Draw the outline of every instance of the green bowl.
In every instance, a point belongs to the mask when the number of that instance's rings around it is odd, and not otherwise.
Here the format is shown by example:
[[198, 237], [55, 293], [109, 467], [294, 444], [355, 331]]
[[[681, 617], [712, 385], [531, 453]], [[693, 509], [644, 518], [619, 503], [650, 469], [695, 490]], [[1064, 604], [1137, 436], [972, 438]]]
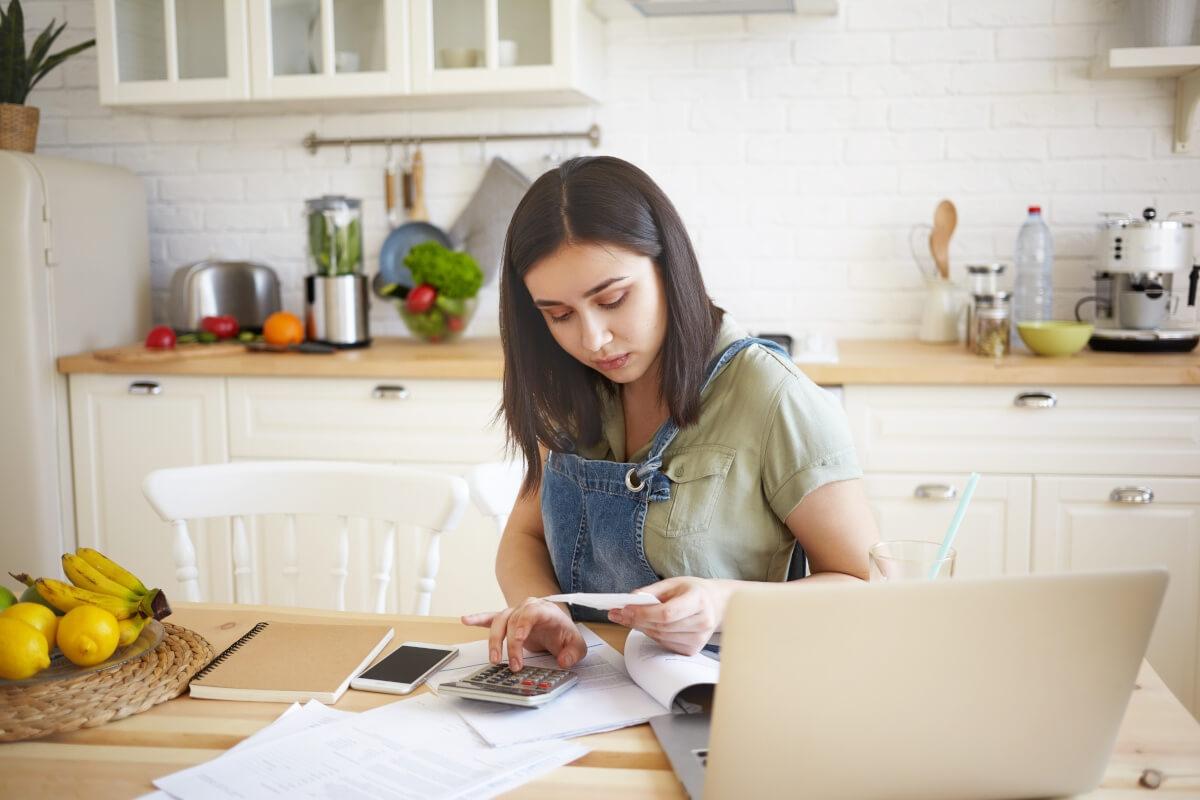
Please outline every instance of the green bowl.
[[1050, 357], [1066, 357], [1078, 352], [1087, 344], [1094, 330], [1094, 325], [1090, 323], [1070, 321], [1032, 321], [1018, 323], [1017, 327], [1020, 337], [1031, 350], [1038, 355]]

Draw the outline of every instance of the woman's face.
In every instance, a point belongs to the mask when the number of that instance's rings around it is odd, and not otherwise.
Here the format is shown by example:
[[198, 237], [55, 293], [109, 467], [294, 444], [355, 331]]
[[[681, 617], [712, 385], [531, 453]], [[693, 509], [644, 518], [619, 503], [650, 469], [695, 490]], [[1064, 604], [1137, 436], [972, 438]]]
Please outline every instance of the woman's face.
[[566, 243], [530, 268], [524, 276], [524, 282], [537, 308], [541, 311], [554, 338], [571, 356], [617, 383], [629, 384], [645, 376], [655, 364], [665, 339], [667, 320], [667, 309], [660, 272], [651, 258], [611, 245]]

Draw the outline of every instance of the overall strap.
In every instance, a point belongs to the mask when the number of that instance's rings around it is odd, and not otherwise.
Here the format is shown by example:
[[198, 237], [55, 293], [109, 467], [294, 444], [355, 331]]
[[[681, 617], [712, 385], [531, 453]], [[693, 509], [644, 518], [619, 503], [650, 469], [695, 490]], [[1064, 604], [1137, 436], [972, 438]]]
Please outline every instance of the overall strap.
[[[735, 341], [713, 359], [706, 368], [706, 376], [701, 388], [701, 395], [705, 392], [712, 381], [734, 357], [747, 348], [756, 344], [771, 348], [786, 356], [786, 350], [774, 341], [752, 337], [746, 337]], [[663, 453], [680, 430], [672, 418], [668, 418], [655, 435], [646, 460], [636, 468], [635, 474], [638, 481], [644, 481], [646, 476], [658, 470], [662, 464]]]

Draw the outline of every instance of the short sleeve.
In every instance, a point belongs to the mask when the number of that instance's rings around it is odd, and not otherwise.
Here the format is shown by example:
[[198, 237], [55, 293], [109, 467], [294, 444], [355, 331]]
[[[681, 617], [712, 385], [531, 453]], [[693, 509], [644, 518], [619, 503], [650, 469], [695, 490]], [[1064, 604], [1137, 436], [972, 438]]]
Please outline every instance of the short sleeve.
[[772, 509], [782, 522], [810, 492], [828, 483], [862, 477], [845, 413], [835, 398], [802, 374], [793, 374], [782, 383], [765, 436], [762, 466], [763, 486]]

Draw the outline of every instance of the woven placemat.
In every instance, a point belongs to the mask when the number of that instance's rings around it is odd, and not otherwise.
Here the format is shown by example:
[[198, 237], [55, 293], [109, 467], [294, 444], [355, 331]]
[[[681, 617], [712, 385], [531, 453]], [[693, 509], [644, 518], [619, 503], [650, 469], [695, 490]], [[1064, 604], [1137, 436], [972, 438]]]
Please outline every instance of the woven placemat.
[[0, 742], [18, 741], [95, 726], [141, 712], [177, 696], [185, 691], [192, 676], [213, 658], [214, 652], [210, 644], [196, 632], [164, 622], [166, 636], [154, 650], [109, 670], [87, 674], [78, 678], [23, 686], [0, 687]]

